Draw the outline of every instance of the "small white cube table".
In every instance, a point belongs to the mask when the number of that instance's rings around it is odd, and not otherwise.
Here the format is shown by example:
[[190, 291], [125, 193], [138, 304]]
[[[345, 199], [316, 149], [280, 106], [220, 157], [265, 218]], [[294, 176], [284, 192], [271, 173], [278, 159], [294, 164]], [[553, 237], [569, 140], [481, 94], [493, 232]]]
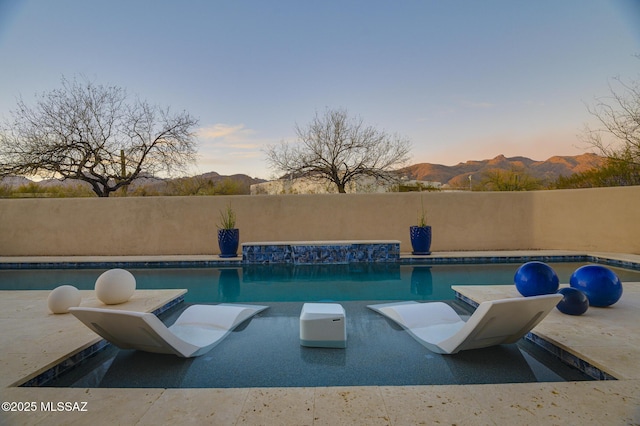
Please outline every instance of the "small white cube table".
[[346, 324], [345, 311], [342, 305], [334, 303], [304, 303], [300, 317], [300, 345], [308, 347], [341, 348], [346, 348]]

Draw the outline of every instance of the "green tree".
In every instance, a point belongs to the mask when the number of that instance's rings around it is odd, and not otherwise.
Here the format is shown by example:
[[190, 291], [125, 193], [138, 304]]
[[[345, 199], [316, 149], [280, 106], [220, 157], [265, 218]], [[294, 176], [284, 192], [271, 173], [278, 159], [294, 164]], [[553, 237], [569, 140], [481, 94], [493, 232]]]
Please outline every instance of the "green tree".
[[543, 188], [543, 185], [541, 181], [532, 177], [525, 172], [513, 169], [508, 171], [496, 169], [497, 170], [491, 170], [485, 173], [481, 183], [482, 189], [490, 191], [524, 191], [535, 190]]
[[225, 178], [215, 184], [215, 193], [218, 195], [235, 195], [244, 194], [249, 192], [249, 188], [243, 189], [241, 184], [234, 180], [229, 178]]
[[640, 185], [640, 167], [636, 167], [632, 163], [616, 161], [609, 158], [606, 163], [601, 167], [574, 174], [568, 177], [560, 176], [556, 181], [553, 186], [558, 189], [583, 188], [621, 186]]

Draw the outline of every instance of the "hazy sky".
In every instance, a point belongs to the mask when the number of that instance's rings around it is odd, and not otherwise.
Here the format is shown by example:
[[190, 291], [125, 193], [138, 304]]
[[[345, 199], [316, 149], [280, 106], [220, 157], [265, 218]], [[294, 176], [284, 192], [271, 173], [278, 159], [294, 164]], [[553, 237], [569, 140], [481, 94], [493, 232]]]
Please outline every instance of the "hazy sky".
[[60, 87], [61, 77], [83, 76], [99, 84], [116, 85], [155, 104], [187, 111], [199, 119], [199, 162], [193, 173], [216, 171], [222, 174], [244, 173], [255, 177], [270, 178], [262, 148], [268, 144], [295, 140], [294, 124], [304, 125], [327, 108], [343, 108], [377, 128], [405, 136], [413, 142], [412, 163], [427, 162], [452, 165], [469, 160], [521, 155], [542, 161], [553, 155], [575, 155], [588, 150], [578, 137], [585, 123], [591, 120], [585, 105], [609, 93], [609, 84], [614, 76], [636, 81], [640, 75], [640, 8], [638, 0], [369, 0], [363, 1], [335, 0], [205, 0], [199, 1], [125, 0], [0, 0], [0, 119], [6, 119], [20, 96], [29, 104], [34, 94]]

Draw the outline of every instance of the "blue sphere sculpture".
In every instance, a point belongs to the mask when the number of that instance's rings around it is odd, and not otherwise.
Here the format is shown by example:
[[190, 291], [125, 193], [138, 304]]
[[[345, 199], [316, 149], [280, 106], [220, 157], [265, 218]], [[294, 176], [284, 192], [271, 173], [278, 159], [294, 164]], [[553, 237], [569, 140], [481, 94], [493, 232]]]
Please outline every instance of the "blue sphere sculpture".
[[577, 269], [570, 277], [570, 286], [579, 290], [585, 293], [589, 301], [590, 306], [601, 307], [609, 306], [615, 303], [621, 298], [623, 290], [621, 282], [615, 273], [606, 267], [598, 265], [586, 265]]
[[559, 285], [559, 280], [557, 274], [550, 266], [545, 263], [536, 261], [526, 263], [519, 267], [514, 276], [514, 282], [518, 291], [525, 297], [547, 294], [552, 294], [558, 291]]
[[576, 288], [568, 287], [560, 288], [557, 293], [562, 294], [563, 298], [556, 306], [558, 310], [565, 314], [572, 315], [582, 315], [588, 310], [589, 304], [586, 294]]

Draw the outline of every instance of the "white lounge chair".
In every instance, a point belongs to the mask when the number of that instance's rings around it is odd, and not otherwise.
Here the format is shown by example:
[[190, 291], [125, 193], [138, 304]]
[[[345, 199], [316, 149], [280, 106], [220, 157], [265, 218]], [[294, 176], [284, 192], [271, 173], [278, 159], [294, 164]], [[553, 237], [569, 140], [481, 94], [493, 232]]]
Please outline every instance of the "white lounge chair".
[[167, 327], [154, 314], [110, 309], [81, 307], [69, 308], [70, 312], [91, 329], [104, 338], [122, 349], [135, 349], [149, 352], [171, 354], [187, 358], [201, 355], [209, 351], [223, 339], [233, 329], [254, 315], [269, 307], [265, 306], [234, 304], [219, 304], [217, 305], [193, 305], [184, 310], [172, 326]]
[[508, 343], [515, 343], [538, 324], [557, 304], [564, 297], [558, 293], [538, 296], [513, 298], [482, 302], [466, 323], [448, 304], [441, 302], [419, 303], [414, 301], [372, 305], [368, 307], [394, 321], [405, 329], [412, 336], [431, 351], [442, 354], [454, 354], [462, 350], [473, 349]]

